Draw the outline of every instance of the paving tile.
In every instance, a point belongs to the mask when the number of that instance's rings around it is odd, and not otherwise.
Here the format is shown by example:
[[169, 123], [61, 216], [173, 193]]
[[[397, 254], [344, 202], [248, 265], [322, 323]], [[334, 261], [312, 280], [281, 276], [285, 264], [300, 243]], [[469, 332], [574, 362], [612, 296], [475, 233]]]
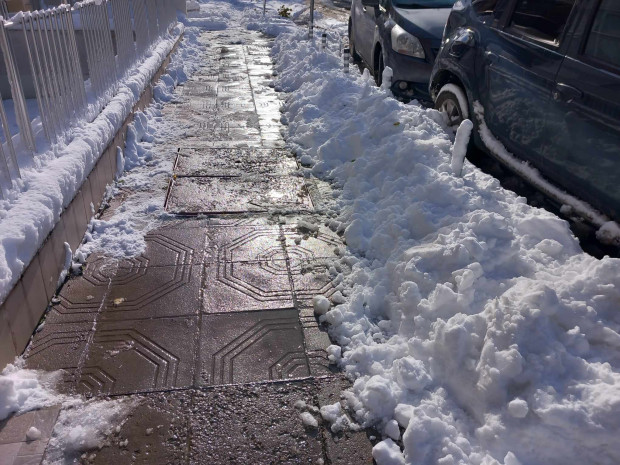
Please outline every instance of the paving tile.
[[300, 319], [303, 329], [306, 353], [309, 363], [310, 371], [313, 376], [325, 376], [337, 373], [337, 367], [329, 362], [326, 348], [332, 344], [326, 328], [319, 325], [312, 308], [302, 308], [300, 311]]
[[296, 303], [301, 306], [312, 306], [311, 301], [314, 296], [318, 295], [322, 295], [329, 298], [336, 292], [334, 281], [334, 277], [329, 269], [334, 265], [333, 261], [329, 259], [304, 260], [290, 259], [290, 266]]
[[139, 392], [187, 387], [192, 385], [198, 334], [197, 317], [105, 322], [98, 323], [81, 372], [79, 391], [88, 395], [126, 394]]
[[105, 307], [101, 315], [101, 320], [111, 320], [166, 317], [196, 315], [200, 308], [200, 290], [202, 275], [202, 267], [197, 265], [138, 267], [130, 269], [120, 269], [122, 279], [117, 275], [111, 284], [105, 300]]
[[74, 324], [46, 324], [40, 332], [36, 333], [31, 344], [24, 355], [26, 368], [47, 371], [54, 371], [61, 370], [58, 381], [55, 385], [56, 390], [62, 393], [75, 393], [76, 379], [79, 375], [78, 368], [86, 352], [93, 323], [76, 323]]
[[281, 308], [288, 308], [293, 306], [293, 293], [285, 260], [274, 260], [267, 262], [222, 262], [205, 264], [202, 310], [206, 313], [227, 313], [243, 311], [265, 310]]
[[295, 378], [309, 376], [309, 368], [304, 352], [302, 329], [294, 309], [250, 312], [215, 315], [203, 315], [202, 321], [199, 359], [200, 369], [197, 381], [199, 385], [212, 385]]
[[[352, 464], [371, 465], [374, 463], [372, 456], [372, 443], [368, 437], [372, 435], [378, 437], [382, 437], [373, 430], [360, 431], [356, 432], [347, 430], [334, 434], [327, 427], [324, 433], [326, 450], [329, 463], [336, 465], [348, 465]], [[317, 392], [317, 396], [319, 407], [332, 404], [341, 400], [341, 393], [350, 387], [351, 383], [341, 375], [328, 378], [320, 379], [316, 381], [318, 387]]]
[[303, 179], [297, 178], [275, 176], [247, 179], [243, 179], [231, 177], [187, 177], [177, 178], [173, 184], [167, 203], [167, 209], [173, 213], [196, 214], [238, 213], [251, 212], [265, 212], [270, 210], [287, 211], [312, 211], [312, 205], [306, 191]]
[[244, 174], [276, 174], [281, 175], [293, 173], [297, 168], [296, 162], [292, 158], [287, 156], [285, 151], [248, 148], [226, 148], [218, 149], [208, 148], [198, 149], [184, 148], [179, 153], [174, 172], [179, 176], [240, 176]]
[[305, 429], [293, 404], [300, 399], [311, 404], [315, 388], [313, 382], [298, 382], [296, 383], [274, 383], [251, 386], [224, 387], [197, 392], [194, 397], [194, 406], [191, 421], [191, 436], [190, 463], [210, 465], [247, 464], [276, 464], [280, 465], [317, 464], [324, 460], [321, 438], [317, 431]]
[[205, 257], [205, 262], [231, 262], [285, 260], [286, 258], [280, 229], [278, 225], [249, 224], [243, 225], [238, 223], [233, 226], [213, 226], [205, 230], [207, 238]]
[[[309, 219], [309, 221], [288, 225], [283, 228], [283, 234], [286, 240], [286, 244], [287, 254], [290, 259], [303, 260], [312, 260], [322, 258], [338, 258], [340, 252], [336, 253], [338, 249], [344, 249], [343, 241], [337, 235], [321, 224], [316, 225], [316, 221]], [[310, 224], [314, 228], [318, 228], [318, 230], [312, 230], [307, 228], [306, 224]]]
[[12, 443], [10, 444], [0, 444], [0, 465], [13, 465], [14, 462], [21, 447], [21, 443]]

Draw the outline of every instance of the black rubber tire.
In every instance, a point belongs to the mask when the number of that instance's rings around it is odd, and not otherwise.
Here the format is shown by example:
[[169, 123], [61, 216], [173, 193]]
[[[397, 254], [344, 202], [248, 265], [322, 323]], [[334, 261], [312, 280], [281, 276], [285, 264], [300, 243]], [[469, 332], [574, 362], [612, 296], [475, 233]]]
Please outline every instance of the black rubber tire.
[[353, 35], [353, 31], [352, 20], [351, 18], [349, 19], [348, 34], [349, 44], [350, 56], [355, 63], [356, 61], [356, 63], [361, 61], [361, 57], [357, 52], [355, 46]]
[[461, 104], [456, 94], [449, 90], [441, 91], [435, 102], [435, 109], [445, 114], [448, 119], [448, 126], [455, 129], [460, 125], [463, 120], [467, 118], [469, 111], [466, 109], [461, 108]]
[[382, 50], [380, 49], [379, 48], [379, 53], [378, 62], [376, 66], [374, 74], [375, 82], [378, 87], [380, 87], [382, 83], [382, 75], [385, 68]]

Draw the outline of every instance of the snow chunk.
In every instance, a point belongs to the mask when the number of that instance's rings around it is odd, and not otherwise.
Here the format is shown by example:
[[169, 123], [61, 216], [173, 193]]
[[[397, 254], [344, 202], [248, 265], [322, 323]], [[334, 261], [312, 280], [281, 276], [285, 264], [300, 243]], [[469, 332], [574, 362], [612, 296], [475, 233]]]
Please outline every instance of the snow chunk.
[[314, 429], [318, 428], [318, 423], [317, 421], [311, 413], [307, 412], [304, 412], [300, 414], [300, 416], [303, 424], [307, 427], [314, 428]]
[[380, 442], [373, 447], [372, 453], [373, 457], [378, 465], [405, 465], [405, 458], [397, 444], [393, 440], [388, 438]]
[[454, 174], [460, 177], [462, 173], [464, 161], [466, 157], [471, 134], [473, 127], [473, 123], [468, 119], [464, 119], [459, 126], [456, 133], [454, 144], [452, 148], [452, 152], [451, 167]]
[[322, 295], [317, 295], [319, 296], [314, 296], [312, 301], [313, 303], [314, 313], [318, 315], [323, 315], [327, 313], [331, 307], [331, 302], [326, 297]]
[[516, 418], [525, 418], [525, 417], [529, 411], [528, 405], [526, 401], [522, 399], [515, 399], [508, 403], [508, 410], [511, 415]]
[[33, 370], [28, 370], [20, 368], [22, 363], [19, 359], [15, 365], [9, 365], [4, 369], [0, 375], [0, 421], [5, 419], [14, 413], [22, 413], [39, 408], [47, 407], [56, 404], [61, 403], [65, 398], [53, 391], [53, 386], [60, 376], [59, 372], [46, 373]]
[[384, 433], [388, 436], [395, 441], [399, 440], [400, 438], [400, 429], [397, 421], [395, 420], [389, 420], [384, 429]]
[[31, 427], [30, 427], [26, 434], [26, 437], [28, 441], [33, 441], [37, 440], [41, 438], [42, 434], [40, 430], [33, 426]]

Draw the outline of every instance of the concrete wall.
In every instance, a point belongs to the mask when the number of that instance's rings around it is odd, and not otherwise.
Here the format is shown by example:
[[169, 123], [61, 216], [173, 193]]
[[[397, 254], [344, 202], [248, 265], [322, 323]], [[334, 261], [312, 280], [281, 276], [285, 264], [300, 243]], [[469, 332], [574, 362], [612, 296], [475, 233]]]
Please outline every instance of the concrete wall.
[[14, 357], [22, 354], [56, 290], [56, 285], [64, 264], [65, 254], [64, 243], [68, 241], [73, 251], [79, 246], [92, 216], [90, 205], [91, 201], [97, 209], [102, 202], [106, 184], [113, 182], [116, 169], [116, 159], [117, 147], [124, 147], [128, 126], [133, 120], [133, 114], [137, 111], [142, 110], [151, 102], [153, 95], [152, 87], [165, 71], [181, 39], [163, 63], [131, 113], [106, 149], [72, 201], [62, 214], [60, 219], [21, 277], [16, 285], [0, 308], [0, 370], [13, 361]]

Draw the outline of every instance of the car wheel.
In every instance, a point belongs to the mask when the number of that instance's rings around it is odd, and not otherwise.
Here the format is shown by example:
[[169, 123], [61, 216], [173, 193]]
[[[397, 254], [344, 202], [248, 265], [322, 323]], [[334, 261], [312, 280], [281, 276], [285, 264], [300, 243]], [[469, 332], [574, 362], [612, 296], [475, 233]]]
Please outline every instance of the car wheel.
[[466, 94], [461, 88], [454, 84], [446, 84], [441, 89], [435, 101], [435, 108], [446, 116], [448, 126], [455, 129], [462, 123], [462, 121], [469, 118], [469, 111]]
[[379, 47], [378, 53], [377, 62], [375, 66], [375, 71], [374, 75], [375, 81], [377, 86], [380, 87], [382, 83], [382, 78], [383, 72], [385, 68], [382, 50]]
[[362, 60], [360, 56], [357, 52], [355, 46], [353, 35], [353, 30], [352, 21], [350, 18], [349, 21], [348, 34], [350, 55], [354, 62], [358, 62]]

